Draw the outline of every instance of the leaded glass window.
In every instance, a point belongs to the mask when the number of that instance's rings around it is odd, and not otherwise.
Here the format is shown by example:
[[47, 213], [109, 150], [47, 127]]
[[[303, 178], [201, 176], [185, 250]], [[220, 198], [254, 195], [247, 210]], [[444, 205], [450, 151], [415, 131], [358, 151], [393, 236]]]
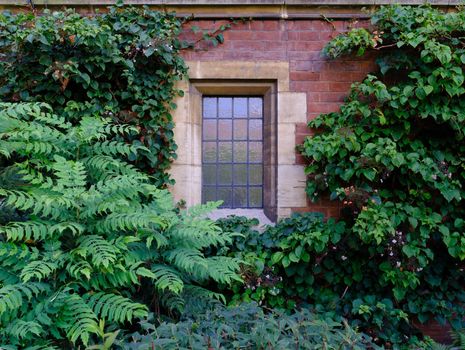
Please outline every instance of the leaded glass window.
[[202, 120], [202, 203], [217, 200], [223, 200], [222, 208], [263, 208], [263, 97], [203, 97]]

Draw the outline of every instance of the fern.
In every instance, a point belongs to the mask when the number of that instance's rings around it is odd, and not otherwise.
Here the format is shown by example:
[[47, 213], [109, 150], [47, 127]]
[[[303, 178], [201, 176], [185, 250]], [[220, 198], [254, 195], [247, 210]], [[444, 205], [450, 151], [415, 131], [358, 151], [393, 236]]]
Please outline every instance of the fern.
[[92, 309], [94, 313], [103, 319], [122, 323], [125, 321], [131, 321], [135, 318], [139, 318], [146, 317], [148, 308], [144, 305], [139, 303], [135, 303], [129, 299], [116, 294], [106, 294], [101, 292], [94, 294], [86, 294], [83, 298]]
[[179, 272], [169, 266], [156, 264], [151, 269], [154, 274], [155, 285], [158, 290], [163, 291], [166, 289], [176, 294], [182, 293], [184, 287], [184, 283], [180, 277]]
[[222, 232], [213, 221], [203, 218], [218, 202], [183, 211], [176, 210], [171, 194], [151, 184], [151, 177], [127, 163], [127, 157], [141, 148], [119, 141], [120, 134], [132, 134], [137, 130], [127, 125], [116, 125], [112, 121], [96, 116], [86, 116], [72, 125], [54, 114], [45, 104], [0, 104], [0, 139], [4, 150], [0, 159], [8, 165], [0, 170], [0, 178], [8, 180], [0, 183], [0, 206], [12, 214], [0, 221], [0, 344], [7, 343], [21, 348], [74, 347], [96, 343], [105, 331], [102, 327], [135, 327], [135, 319], [147, 317], [150, 306], [160, 303], [163, 310], [181, 310], [187, 298], [194, 298], [200, 301], [209, 299], [224, 300], [222, 296], [201, 287], [213, 281], [228, 284], [238, 280], [239, 262], [231, 257], [204, 257], [204, 249], [212, 247], [219, 247], [231, 241], [231, 234]]

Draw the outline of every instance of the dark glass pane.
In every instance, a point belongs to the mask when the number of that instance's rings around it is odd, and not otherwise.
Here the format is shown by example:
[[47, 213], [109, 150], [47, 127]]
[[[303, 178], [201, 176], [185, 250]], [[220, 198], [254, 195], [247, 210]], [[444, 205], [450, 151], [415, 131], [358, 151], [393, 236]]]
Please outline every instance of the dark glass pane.
[[217, 109], [217, 98], [213, 97], [206, 97], [204, 98], [203, 99], [203, 118], [212, 119], [210, 118], [215, 118], [218, 116], [216, 115]]
[[217, 124], [216, 126], [217, 121], [213, 119], [214, 120], [204, 120], [203, 123], [203, 139], [206, 140], [216, 140], [217, 136]]
[[202, 183], [205, 185], [215, 185], [216, 183], [216, 170], [217, 166], [215, 165], [208, 165], [204, 164], [202, 170]]
[[245, 187], [234, 187], [233, 198], [233, 205], [235, 208], [242, 207], [247, 207], [247, 188]]
[[232, 206], [231, 193], [232, 195], [232, 188], [230, 187], [219, 187], [218, 190], [217, 200], [223, 200], [223, 205], [222, 203], [221, 207], [231, 208]]
[[247, 162], [247, 142], [235, 142], [234, 145], [234, 162]]
[[232, 120], [219, 120], [218, 123], [218, 139], [221, 140], [231, 140], [232, 138]]
[[262, 207], [262, 188], [260, 187], [250, 187], [249, 190], [249, 206], [252, 207]]
[[263, 105], [262, 104], [262, 98], [249, 98], [249, 118], [262, 118]]
[[233, 129], [234, 135], [234, 139], [237, 140], [246, 140], [247, 138], [247, 120], [245, 119], [241, 119], [239, 120], [234, 120], [234, 131]]
[[218, 161], [221, 162], [232, 162], [232, 142], [219, 142], [218, 145]]
[[219, 98], [218, 101], [218, 117], [221, 118], [232, 118], [232, 98]]
[[249, 139], [252, 140], [262, 140], [262, 127], [263, 129], [262, 120], [260, 119], [252, 119], [250, 120], [249, 121]]
[[247, 118], [247, 98], [234, 98], [234, 117], [237, 118]]
[[218, 165], [218, 184], [223, 185], [231, 185], [232, 183], [232, 165], [230, 164], [221, 164], [223, 165]]
[[205, 185], [202, 189], [202, 193], [203, 203], [210, 201], [215, 201], [216, 199], [216, 187], [212, 186], [205, 187]]
[[250, 142], [249, 145], [249, 161], [252, 162], [262, 162], [262, 142]]
[[250, 164], [249, 167], [249, 184], [252, 185], [262, 185], [263, 181], [263, 180], [262, 174], [263, 168], [262, 164]]
[[235, 164], [234, 167], [234, 184], [237, 185], [246, 185], [247, 183], [247, 165], [245, 164]]
[[202, 152], [203, 162], [212, 163], [212, 162], [216, 162], [216, 142], [203, 142], [203, 148]]

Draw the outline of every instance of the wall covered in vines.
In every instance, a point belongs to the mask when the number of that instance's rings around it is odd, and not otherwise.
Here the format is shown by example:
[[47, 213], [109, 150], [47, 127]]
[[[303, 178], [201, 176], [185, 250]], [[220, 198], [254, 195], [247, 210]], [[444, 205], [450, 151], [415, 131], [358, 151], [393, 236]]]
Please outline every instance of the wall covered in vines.
[[153, 175], [156, 185], [162, 186], [170, 182], [167, 170], [171, 162], [176, 156], [176, 146], [173, 139], [173, 122], [169, 111], [175, 107], [172, 103], [173, 98], [182, 92], [175, 89], [175, 84], [186, 72], [186, 67], [179, 53], [183, 43], [178, 39], [183, 21], [173, 14], [125, 7], [113, 7], [106, 13], [92, 17], [86, 17], [69, 10], [65, 12], [47, 12], [36, 17], [32, 12], [16, 15], [6, 12], [1, 15], [0, 34], [0, 96], [4, 102], [46, 102], [69, 122], [76, 123], [84, 115], [104, 115], [121, 124], [133, 124], [139, 128], [138, 135], [124, 139], [130, 144], [147, 147], [131, 155], [131, 161], [144, 171]]

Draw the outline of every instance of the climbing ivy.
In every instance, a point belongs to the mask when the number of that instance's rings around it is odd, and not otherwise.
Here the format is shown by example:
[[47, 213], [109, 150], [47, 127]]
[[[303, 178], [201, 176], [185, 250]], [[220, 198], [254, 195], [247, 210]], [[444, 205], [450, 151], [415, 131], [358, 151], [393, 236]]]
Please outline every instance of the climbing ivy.
[[362, 82], [353, 84], [347, 99], [338, 112], [321, 115], [309, 124], [317, 134], [306, 139], [301, 149], [309, 163], [305, 170], [308, 176], [307, 193], [314, 200], [328, 194], [342, 203], [342, 216], [351, 231], [346, 242], [353, 242], [353, 248], [364, 246], [364, 254], [352, 255], [347, 264], [361, 264], [364, 268], [364, 282], [376, 275], [376, 289], [380, 288], [395, 301], [396, 305], [419, 318], [422, 323], [432, 316], [442, 321], [446, 319], [458, 325], [463, 314], [465, 253], [465, 144], [464, 140], [465, 120], [465, 91], [464, 84], [465, 40], [462, 32], [465, 27], [465, 11], [461, 8], [447, 13], [429, 6], [412, 7], [390, 6], [381, 8], [372, 15], [372, 27], [352, 30], [335, 38], [325, 47], [324, 52], [332, 60], [346, 54], [360, 56], [369, 51], [376, 51], [379, 70], [371, 74]]
[[141, 148], [129, 159], [147, 173], [153, 174], [156, 185], [164, 185], [170, 182], [167, 170], [171, 162], [176, 156], [176, 145], [173, 138], [173, 121], [170, 112], [176, 107], [172, 100], [183, 93], [176, 88], [176, 83], [185, 75], [187, 68], [179, 53], [186, 46], [179, 38], [184, 20], [177, 17], [172, 13], [153, 11], [147, 8], [120, 6], [110, 7], [108, 12], [93, 16], [83, 16], [72, 10], [53, 12], [46, 10], [39, 15], [33, 13], [13, 14], [6, 12], [0, 15], [0, 97], [3, 101], [16, 102], [46, 101], [60, 115], [70, 122], [75, 124], [85, 115], [100, 114], [110, 118], [117, 124], [131, 124], [137, 126], [139, 132], [131, 136], [125, 136], [125, 141]]

